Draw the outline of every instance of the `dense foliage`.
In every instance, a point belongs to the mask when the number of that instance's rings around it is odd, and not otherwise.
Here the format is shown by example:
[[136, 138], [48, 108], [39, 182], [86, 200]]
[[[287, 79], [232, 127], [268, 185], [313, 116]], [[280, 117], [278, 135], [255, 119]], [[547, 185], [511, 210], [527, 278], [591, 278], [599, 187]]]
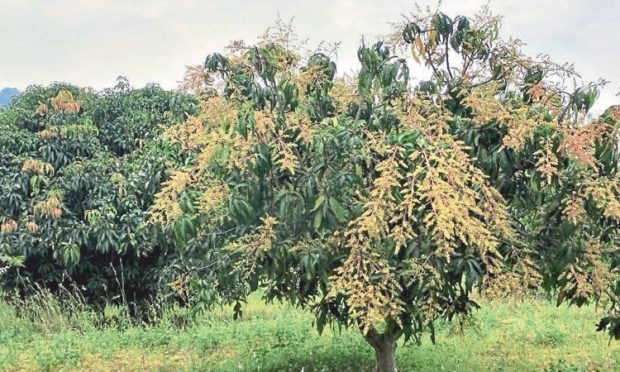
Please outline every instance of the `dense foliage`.
[[[433, 336], [436, 319], [466, 316], [479, 306], [471, 297], [477, 291], [493, 297], [541, 287], [557, 295], [557, 301], [578, 305], [597, 302], [609, 310], [597, 327], [620, 339], [620, 181], [618, 177], [620, 107], [611, 107], [598, 119], [590, 114], [603, 82], [582, 83], [570, 65], [558, 65], [546, 57], [524, 56], [519, 41], [499, 38], [500, 19], [484, 11], [474, 17], [450, 17], [437, 11], [409, 16], [384, 41], [358, 48], [361, 68], [355, 77], [336, 76], [336, 64], [326, 49], [304, 54], [289, 26], [281, 22], [254, 45], [234, 41], [226, 54], [211, 54], [203, 65], [189, 69], [183, 87], [196, 95], [165, 91], [155, 86], [134, 90], [122, 79], [115, 88], [98, 93], [62, 84], [30, 88], [0, 112], [0, 267], [4, 286], [17, 289], [36, 282], [53, 289], [75, 283], [90, 300], [138, 301], [153, 295], [163, 282], [198, 310], [219, 303], [233, 303], [238, 316], [249, 293], [263, 288], [266, 300], [284, 300], [313, 312], [319, 332], [327, 325], [358, 328], [376, 353], [378, 371], [393, 371], [397, 339], [418, 341], [426, 330]], [[409, 73], [413, 63], [428, 68], [430, 77], [421, 80]], [[8, 269], [7, 263], [18, 264], [14, 256], [24, 256], [23, 267]]]
[[116, 87], [98, 93], [64, 84], [56, 84], [46, 87], [32, 86], [0, 112], [0, 226], [0, 254], [7, 256], [22, 256], [25, 260], [22, 267], [8, 272], [2, 279], [5, 288], [25, 289], [36, 283], [55, 290], [59, 285], [79, 287], [85, 297], [95, 303], [108, 300], [139, 301], [154, 295], [164, 263], [173, 252], [163, 229], [145, 223], [145, 216], [168, 166], [178, 160], [174, 149], [156, 139], [164, 128], [182, 121], [196, 110], [195, 100], [188, 95], [166, 91], [154, 85], [139, 89], [133, 89], [122, 78]]
[[[472, 18], [433, 13], [409, 17], [387, 41], [358, 49], [361, 70], [354, 79], [335, 77], [336, 65], [324, 52], [301, 56], [287, 27], [276, 29], [255, 46], [234, 42], [228, 55], [214, 54], [207, 58], [204, 70], [194, 69], [190, 81], [203, 79], [201, 113], [166, 132], [168, 140], [181, 145], [192, 161], [170, 177], [151, 208], [151, 219], [164, 225], [185, 219], [197, 231], [188, 242], [205, 246], [199, 271], [189, 263], [175, 286], [199, 305], [216, 297], [227, 283], [236, 289], [222, 300], [244, 300], [237, 283], [248, 282], [247, 292], [265, 287], [267, 299], [284, 299], [314, 311], [319, 331], [328, 323], [358, 327], [377, 353], [377, 370], [394, 371], [394, 351], [398, 337], [418, 339], [425, 329], [433, 332], [433, 320], [469, 314], [477, 305], [470, 296], [477, 290], [499, 295], [542, 286], [558, 293], [558, 300], [580, 305], [595, 300], [610, 305], [610, 314], [599, 326], [619, 338], [618, 224], [620, 217], [618, 167], [618, 110], [611, 109], [602, 120], [587, 118], [602, 83], [569, 85], [563, 82], [578, 79], [571, 67], [521, 54], [519, 41], [499, 39], [499, 19], [485, 12]], [[411, 86], [410, 63], [420, 63], [432, 70], [430, 79]], [[196, 259], [194, 251], [184, 254], [189, 259]]]

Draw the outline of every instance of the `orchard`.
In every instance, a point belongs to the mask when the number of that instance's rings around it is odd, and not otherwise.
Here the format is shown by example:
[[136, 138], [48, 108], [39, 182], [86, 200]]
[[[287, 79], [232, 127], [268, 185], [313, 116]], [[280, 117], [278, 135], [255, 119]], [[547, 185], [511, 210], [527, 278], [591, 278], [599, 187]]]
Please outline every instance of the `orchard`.
[[2, 277], [6, 288], [20, 288], [24, 280], [53, 288], [74, 283], [85, 288], [94, 303], [103, 298], [136, 303], [159, 294], [199, 312], [220, 304], [234, 304], [235, 316], [243, 316], [244, 302], [252, 292], [262, 293], [265, 301], [284, 301], [312, 313], [319, 333], [326, 327], [357, 329], [376, 354], [376, 372], [396, 371], [395, 352], [400, 340], [420, 343], [425, 333], [435, 340], [435, 321], [467, 318], [480, 307], [478, 298], [498, 298], [544, 291], [561, 303], [579, 306], [596, 303], [607, 311], [597, 328], [620, 340], [620, 182], [618, 177], [620, 106], [611, 107], [599, 116], [590, 113], [605, 82], [583, 83], [571, 66], [524, 54], [519, 40], [500, 38], [500, 18], [484, 10], [473, 17], [451, 16], [437, 11], [405, 17], [382, 42], [360, 45], [357, 54], [361, 68], [352, 76], [339, 73], [333, 54], [327, 48], [305, 53], [288, 24], [280, 23], [255, 44], [234, 41], [224, 54], [210, 53], [203, 65], [189, 68], [181, 92], [167, 92], [155, 86], [134, 90], [124, 85], [100, 94], [70, 86], [32, 87], [0, 113], [1, 134], [0, 259], [22, 256]]

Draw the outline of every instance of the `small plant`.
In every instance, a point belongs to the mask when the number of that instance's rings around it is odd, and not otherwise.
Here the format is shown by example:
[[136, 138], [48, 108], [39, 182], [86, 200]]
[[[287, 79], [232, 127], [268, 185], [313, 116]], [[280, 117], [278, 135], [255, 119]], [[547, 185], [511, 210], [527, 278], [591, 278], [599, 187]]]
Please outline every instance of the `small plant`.
[[10, 256], [0, 253], [0, 278], [7, 273], [9, 269], [16, 267], [22, 267], [24, 263], [24, 258], [21, 256]]
[[556, 329], [551, 330], [541, 330], [536, 333], [535, 340], [536, 343], [542, 346], [547, 346], [556, 347], [562, 345], [567, 338], [565, 333]]
[[585, 368], [572, 364], [562, 359], [560, 359], [555, 362], [551, 363], [550, 365], [545, 368], [545, 372], [585, 372], [586, 370]]

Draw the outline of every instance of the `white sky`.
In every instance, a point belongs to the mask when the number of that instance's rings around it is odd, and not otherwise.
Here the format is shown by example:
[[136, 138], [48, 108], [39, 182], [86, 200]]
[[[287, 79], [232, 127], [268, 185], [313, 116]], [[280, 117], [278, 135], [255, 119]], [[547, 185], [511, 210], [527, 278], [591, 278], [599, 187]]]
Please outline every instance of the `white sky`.
[[[232, 39], [242, 39], [252, 41], [273, 23], [278, 13], [285, 19], [294, 17], [298, 33], [312, 42], [342, 42], [338, 57], [339, 71], [347, 71], [358, 67], [356, 51], [362, 36], [370, 42], [390, 31], [389, 22], [399, 21], [400, 15], [414, 10], [414, 1], [394, 0], [262, 0], [227, 0], [223, 1], [175, 0], [0, 0], [0, 87], [16, 87], [22, 89], [31, 84], [46, 84], [53, 81], [62, 81], [98, 88], [113, 86], [118, 75], [126, 76], [134, 86], [141, 86], [148, 82], [156, 82], [166, 88], [173, 88], [182, 77], [186, 65], [202, 63], [207, 54], [221, 50]], [[620, 0], [490, 0], [493, 11], [504, 16], [503, 36], [514, 36], [527, 42], [526, 51], [530, 54], [547, 53], [558, 62], [573, 62], [586, 81], [603, 78], [612, 81], [603, 93], [596, 108], [600, 110], [620, 100], [615, 94], [620, 90], [620, 28], [617, 23], [620, 16]], [[452, 16], [459, 14], [471, 15], [489, 0], [444, 0], [442, 10]], [[419, 0], [420, 5], [435, 5], [437, 1]]]

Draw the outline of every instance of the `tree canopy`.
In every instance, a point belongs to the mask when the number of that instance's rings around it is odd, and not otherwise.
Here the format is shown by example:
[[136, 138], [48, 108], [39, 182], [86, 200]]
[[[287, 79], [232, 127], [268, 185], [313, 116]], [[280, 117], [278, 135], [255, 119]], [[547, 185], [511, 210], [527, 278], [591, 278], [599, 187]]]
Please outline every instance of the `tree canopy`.
[[[235, 41], [225, 54], [209, 54], [203, 66], [189, 70], [188, 82], [201, 98], [199, 114], [167, 130], [164, 135], [189, 155], [189, 162], [171, 175], [150, 210], [151, 222], [177, 224], [190, 244], [202, 247], [183, 256], [202, 263], [198, 269], [189, 262], [175, 285], [198, 306], [214, 300], [242, 301], [247, 292], [264, 287], [266, 300], [283, 299], [314, 311], [319, 331], [327, 324], [358, 327], [377, 353], [377, 370], [393, 370], [395, 342], [401, 336], [419, 341], [424, 329], [433, 333], [433, 320], [469, 314], [477, 305], [471, 296], [474, 291], [500, 295], [542, 286], [574, 305], [601, 300], [611, 311], [598, 327], [620, 338], [618, 262], [619, 181], [617, 176], [619, 108], [611, 108], [600, 119], [588, 116], [603, 82], [571, 85], [565, 82], [579, 79], [570, 65], [558, 65], [546, 57], [531, 58], [521, 53], [519, 41], [499, 38], [500, 19], [484, 11], [474, 17], [453, 17], [437, 12], [407, 17], [385, 41], [359, 47], [360, 70], [355, 77], [337, 77], [335, 61], [323, 51], [302, 56], [287, 25], [280, 24], [254, 46]], [[419, 63], [432, 71], [430, 79], [413, 84], [409, 66]]]
[[79, 288], [85, 298], [92, 302], [118, 301], [123, 296], [125, 301], [138, 301], [155, 295], [162, 269], [174, 252], [164, 230], [146, 223], [146, 211], [150, 206], [168, 167], [178, 160], [175, 151], [157, 139], [163, 128], [182, 121], [196, 110], [195, 100], [189, 95], [165, 91], [156, 85], [133, 90], [123, 78], [116, 87], [98, 93], [64, 84], [54, 84], [48, 87], [32, 86], [0, 112], [0, 207], [0, 256], [25, 258], [22, 267], [8, 271], [3, 278], [5, 288], [24, 290], [37, 284], [55, 290], [60, 286]]

